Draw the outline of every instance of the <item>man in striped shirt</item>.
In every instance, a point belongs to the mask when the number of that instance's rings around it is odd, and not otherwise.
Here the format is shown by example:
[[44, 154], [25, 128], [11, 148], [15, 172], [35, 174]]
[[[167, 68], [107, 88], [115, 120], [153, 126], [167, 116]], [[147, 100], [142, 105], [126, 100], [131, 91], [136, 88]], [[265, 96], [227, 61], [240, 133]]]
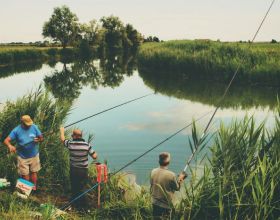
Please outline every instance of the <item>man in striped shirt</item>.
[[[64, 127], [60, 127], [60, 138], [64, 146], [68, 148], [70, 155], [70, 177], [72, 197], [71, 200], [72, 200], [81, 194], [85, 189], [86, 184], [88, 179], [88, 156], [90, 155], [93, 159], [97, 159], [97, 155], [93, 148], [82, 138], [82, 131], [77, 129], [73, 130], [72, 136], [72, 140], [66, 140], [64, 133]], [[86, 201], [84, 196], [78, 200], [74, 205], [78, 208], [86, 208]]]

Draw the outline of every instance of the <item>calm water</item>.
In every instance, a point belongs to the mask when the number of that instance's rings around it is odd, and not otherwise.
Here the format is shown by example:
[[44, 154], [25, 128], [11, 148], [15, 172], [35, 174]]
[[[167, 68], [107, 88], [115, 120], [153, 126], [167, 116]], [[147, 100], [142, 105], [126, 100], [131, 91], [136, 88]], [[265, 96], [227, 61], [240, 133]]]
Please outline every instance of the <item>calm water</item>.
[[[113, 110], [78, 124], [77, 127], [81, 128], [86, 134], [91, 133], [95, 135], [93, 143], [101, 161], [107, 158], [111, 170], [116, 170], [145, 151], [203, 114], [214, 109], [215, 103], [220, 96], [224, 87], [204, 82], [190, 82], [185, 79], [178, 79], [167, 76], [163, 78], [156, 73], [152, 75], [147, 72], [138, 70], [126, 63], [117, 66], [114, 62], [121, 62], [123, 61], [113, 61], [67, 64], [58, 63], [50, 66], [46, 64], [14, 69], [0, 69], [0, 76], [6, 75], [0, 79], [0, 102], [4, 104], [6, 100], [14, 100], [32, 90], [36, 89], [41, 84], [57, 98], [68, 98], [73, 104], [71, 113], [67, 120], [67, 124], [110, 107], [140, 96], [156, 91], [156, 94]], [[276, 90], [271, 88], [263, 88], [233, 87], [222, 109], [218, 111], [210, 131], [215, 131], [221, 121], [228, 123], [234, 118], [242, 119], [246, 113], [255, 116], [258, 122], [267, 118], [267, 126], [273, 126], [273, 108], [276, 104]], [[182, 169], [191, 152], [187, 143], [191, 130], [187, 129], [126, 169], [137, 174], [137, 183], [147, 183], [150, 170], [157, 166], [157, 157], [160, 151], [169, 151], [172, 156], [172, 162], [170, 168], [177, 172]], [[209, 115], [197, 123], [198, 128], [203, 129], [210, 117]]]

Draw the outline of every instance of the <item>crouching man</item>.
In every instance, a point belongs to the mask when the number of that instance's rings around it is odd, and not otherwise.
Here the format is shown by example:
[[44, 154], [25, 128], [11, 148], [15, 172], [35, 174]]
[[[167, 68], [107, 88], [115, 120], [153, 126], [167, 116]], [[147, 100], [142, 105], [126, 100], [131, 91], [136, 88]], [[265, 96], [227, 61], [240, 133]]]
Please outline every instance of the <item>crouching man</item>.
[[172, 205], [171, 203], [173, 199], [175, 191], [179, 191], [181, 183], [183, 182], [186, 177], [186, 173], [181, 173], [177, 178], [174, 172], [168, 170], [168, 166], [170, 162], [170, 155], [168, 152], [164, 152], [159, 155], [159, 167], [152, 170], [151, 175], [150, 184], [151, 182], [151, 193], [152, 197], [153, 215], [154, 219], [172, 219]]
[[[85, 191], [86, 184], [88, 180], [88, 155], [90, 155], [93, 159], [97, 159], [97, 155], [93, 148], [82, 138], [82, 131], [77, 129], [73, 130], [72, 136], [72, 140], [65, 139], [64, 131], [64, 127], [60, 127], [60, 138], [65, 147], [68, 148], [70, 155], [70, 176], [71, 188], [72, 196], [71, 201], [81, 194]], [[85, 195], [77, 200], [74, 204], [75, 207], [79, 209], [83, 209], [87, 207]]]

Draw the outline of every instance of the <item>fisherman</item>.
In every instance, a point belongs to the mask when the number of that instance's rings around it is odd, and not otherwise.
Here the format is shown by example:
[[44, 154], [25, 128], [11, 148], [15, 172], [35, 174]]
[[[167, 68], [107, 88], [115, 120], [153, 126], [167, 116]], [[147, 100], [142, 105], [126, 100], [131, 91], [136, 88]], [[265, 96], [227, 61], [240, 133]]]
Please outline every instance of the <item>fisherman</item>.
[[164, 152], [159, 155], [159, 163], [160, 167], [153, 169], [151, 173], [151, 181], [150, 179], [151, 187], [152, 201], [153, 211], [153, 215], [154, 219], [171, 219], [172, 211], [172, 203], [175, 191], [179, 191], [181, 183], [183, 182], [187, 175], [183, 171], [177, 178], [174, 172], [168, 170], [168, 166], [170, 162], [170, 153]]
[[[66, 148], [67, 147], [70, 153], [70, 176], [71, 188], [72, 196], [71, 201], [84, 192], [86, 184], [88, 180], [88, 155], [90, 155], [93, 159], [97, 159], [97, 154], [89, 143], [86, 142], [82, 137], [82, 131], [77, 129], [73, 130], [72, 136], [72, 140], [67, 140], [65, 137], [65, 132], [64, 127], [60, 127], [60, 139]], [[85, 197], [83, 196], [77, 202], [73, 204], [76, 208], [80, 209], [84, 209], [87, 205]]]
[[[31, 181], [34, 185], [33, 190], [37, 190], [37, 173], [41, 168], [39, 156], [39, 148], [38, 143], [43, 141], [43, 137], [41, 132], [37, 126], [33, 122], [29, 115], [23, 115], [21, 118], [21, 124], [14, 128], [8, 136], [4, 141], [4, 143], [8, 148], [11, 153], [17, 153], [17, 162], [18, 172], [20, 176], [26, 180]], [[11, 144], [11, 141], [15, 141], [18, 146], [17, 148]]]

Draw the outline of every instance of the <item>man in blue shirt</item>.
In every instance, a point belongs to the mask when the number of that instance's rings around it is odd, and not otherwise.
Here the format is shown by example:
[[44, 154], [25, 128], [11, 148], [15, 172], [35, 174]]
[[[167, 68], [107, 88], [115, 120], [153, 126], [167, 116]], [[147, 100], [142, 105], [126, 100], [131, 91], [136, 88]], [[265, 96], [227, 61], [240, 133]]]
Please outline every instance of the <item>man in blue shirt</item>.
[[[39, 156], [38, 142], [43, 142], [43, 137], [41, 132], [38, 128], [33, 122], [29, 115], [23, 115], [21, 118], [21, 124], [14, 128], [9, 135], [4, 141], [4, 143], [8, 148], [11, 153], [17, 153], [18, 157], [17, 156], [18, 162], [18, 169], [19, 175], [23, 178], [34, 183], [34, 190], [36, 190], [37, 182], [37, 173], [41, 168]], [[11, 144], [11, 141], [15, 141], [18, 146], [17, 148]]]

